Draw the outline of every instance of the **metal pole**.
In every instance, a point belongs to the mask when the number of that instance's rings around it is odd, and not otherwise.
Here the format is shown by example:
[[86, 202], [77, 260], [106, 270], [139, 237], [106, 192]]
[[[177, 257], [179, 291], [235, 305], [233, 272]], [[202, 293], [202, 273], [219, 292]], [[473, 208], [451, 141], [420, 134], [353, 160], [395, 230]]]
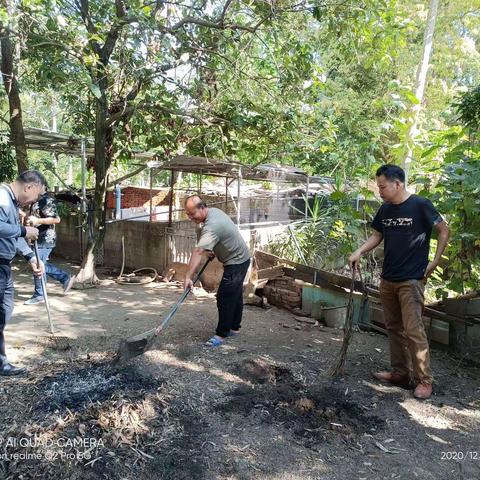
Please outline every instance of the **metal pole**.
[[240, 212], [241, 206], [240, 208], [241, 190], [241, 184], [242, 174], [241, 167], [240, 167], [238, 172], [237, 183], [237, 226], [239, 230], [240, 228]]
[[68, 186], [71, 187], [73, 183], [73, 160], [71, 156], [69, 154], [68, 159]]
[[295, 247], [297, 251], [297, 253], [301, 259], [304, 265], [308, 265], [307, 264], [306, 260], [302, 252], [299, 244], [290, 225], [287, 226], [288, 230], [293, 241]]
[[[81, 182], [82, 184], [81, 189], [82, 193], [81, 204], [82, 217], [81, 224], [83, 224], [83, 221], [86, 221], [88, 230], [87, 206], [86, 201], [86, 165], [87, 161], [86, 148], [86, 140], [84, 137], [81, 141]], [[81, 243], [81, 259], [83, 262], [84, 254], [84, 249], [85, 243], [83, 239], [84, 234], [83, 225], [80, 229]]]
[[[49, 324], [50, 332], [53, 336], [54, 332], [54, 328], [53, 323], [51, 317], [50, 309], [47, 292], [46, 286], [45, 275], [43, 272], [40, 278], [43, 294]], [[40, 268], [40, 259], [37, 240], [34, 240], [34, 249], [36, 257], [37, 268]]]
[[81, 171], [82, 193], [82, 213], [86, 213], [87, 209], [86, 202], [86, 164], [87, 160], [86, 149], [86, 140], [82, 138], [81, 145], [81, 154], [82, 158], [81, 167]]
[[152, 222], [153, 218], [152, 212], [153, 210], [153, 196], [152, 192], [153, 184], [153, 168], [150, 168], [150, 190], [149, 195], [150, 193], [150, 203], [149, 201], [150, 208], [149, 206], [150, 210], [149, 222]]
[[77, 218], [77, 226], [79, 233], [80, 254], [80, 260], [83, 261], [84, 253], [83, 231], [83, 223], [82, 225], [83, 220], [81, 215], [78, 215]]
[[174, 173], [174, 172], [175, 171], [171, 170], [170, 185], [170, 189], [169, 210], [168, 224], [169, 228], [172, 224], [173, 208], [174, 182], [175, 184]]
[[309, 198], [309, 178], [307, 174], [306, 188], [305, 207], [305, 220], [307, 220], [308, 216]]
[[228, 213], [228, 177], [226, 177], [225, 180], [225, 213], [229, 214]]
[[120, 219], [122, 218], [121, 209], [121, 194], [122, 196], [121, 189], [121, 185], [116, 183], [115, 188], [115, 197], [116, 195], [115, 202], [115, 217], [116, 219]]
[[[228, 195], [229, 195], [234, 206], [235, 211], [238, 212], [238, 201], [236, 201], [227, 185], [227, 189]], [[235, 180], [235, 178], [234, 177], [230, 183], [233, 183]], [[211, 203], [210, 205], [212, 205]]]

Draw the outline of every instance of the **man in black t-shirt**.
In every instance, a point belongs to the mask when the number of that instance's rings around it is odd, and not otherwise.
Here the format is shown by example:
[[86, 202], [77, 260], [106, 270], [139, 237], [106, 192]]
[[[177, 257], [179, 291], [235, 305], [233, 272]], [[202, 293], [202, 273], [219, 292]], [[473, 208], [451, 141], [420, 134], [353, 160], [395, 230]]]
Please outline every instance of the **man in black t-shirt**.
[[[448, 226], [429, 200], [409, 193], [405, 188], [405, 173], [400, 167], [393, 165], [384, 165], [377, 170], [376, 174], [380, 195], [384, 201], [371, 224], [375, 232], [365, 243], [349, 257], [350, 267], [355, 268], [362, 254], [374, 249], [384, 240], [384, 259], [380, 290], [381, 299], [384, 311], [385, 323], [389, 339], [392, 371], [375, 373], [374, 377], [382, 381], [398, 385], [408, 385], [412, 377], [416, 383], [414, 394], [415, 398], [424, 399], [431, 397], [433, 378], [430, 367], [429, 345], [422, 318], [424, 303], [424, 288], [427, 277], [435, 270], [439, 263], [448, 241], [449, 233]], [[438, 234], [437, 248], [434, 259], [429, 263], [429, 251], [431, 234], [434, 227]]]

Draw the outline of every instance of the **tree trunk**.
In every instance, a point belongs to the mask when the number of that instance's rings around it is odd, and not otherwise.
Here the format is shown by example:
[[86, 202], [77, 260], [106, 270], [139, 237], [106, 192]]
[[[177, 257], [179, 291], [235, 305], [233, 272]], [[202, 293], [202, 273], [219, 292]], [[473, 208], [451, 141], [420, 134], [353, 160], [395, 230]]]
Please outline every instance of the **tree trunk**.
[[[0, 42], [1, 48], [1, 72], [6, 93], [8, 97], [9, 107], [10, 140], [15, 147], [18, 172], [21, 173], [28, 169], [28, 161], [25, 137], [23, 126], [22, 110], [17, 79], [17, 69], [15, 60], [19, 60], [15, 53], [15, 48], [8, 31], [1, 29], [0, 34], [1, 38]], [[13, 6], [9, 0], [0, 0], [0, 5], [7, 10], [10, 18], [13, 18]]]
[[[76, 279], [85, 286], [94, 285], [99, 282], [95, 272], [96, 260], [103, 247], [106, 222], [106, 199], [110, 169], [113, 157], [114, 122], [107, 122], [108, 115], [114, 113], [115, 107], [115, 102], [111, 100], [109, 112], [108, 94], [112, 79], [109, 78], [108, 67], [111, 56], [122, 29], [123, 21], [127, 14], [125, 3], [121, 0], [115, 0], [116, 13], [118, 22], [113, 23], [102, 47], [93, 39], [89, 42], [93, 53], [98, 57], [99, 64], [90, 70], [91, 79], [100, 93], [95, 102], [96, 117], [95, 122], [95, 143], [94, 150], [95, 190], [88, 229], [88, 236], [86, 253]], [[89, 0], [80, 0], [78, 4], [87, 29], [92, 34], [97, 34], [96, 29], [92, 24], [89, 15]], [[134, 90], [131, 100], [138, 94], [138, 90]]]
[[106, 200], [109, 172], [113, 155], [113, 131], [112, 127], [107, 127], [108, 106], [106, 93], [108, 85], [106, 79], [99, 75], [100, 79], [97, 83], [101, 92], [101, 97], [96, 101], [95, 156], [95, 191], [93, 200], [90, 225], [88, 225], [88, 235], [86, 253], [82, 262], [80, 270], [76, 278], [77, 282], [81, 283], [84, 287], [93, 286], [99, 282], [95, 269], [96, 262], [98, 255], [102, 250], [105, 236], [106, 214]]
[[418, 102], [412, 109], [413, 118], [412, 123], [407, 136], [407, 154], [401, 166], [405, 169], [407, 180], [413, 158], [413, 146], [415, 138], [417, 135], [417, 130], [419, 115], [421, 109], [424, 96], [427, 75], [432, 48], [433, 38], [439, 3], [439, 0], [430, 0], [427, 21], [424, 38], [422, 57], [417, 69], [416, 78], [415, 95]]

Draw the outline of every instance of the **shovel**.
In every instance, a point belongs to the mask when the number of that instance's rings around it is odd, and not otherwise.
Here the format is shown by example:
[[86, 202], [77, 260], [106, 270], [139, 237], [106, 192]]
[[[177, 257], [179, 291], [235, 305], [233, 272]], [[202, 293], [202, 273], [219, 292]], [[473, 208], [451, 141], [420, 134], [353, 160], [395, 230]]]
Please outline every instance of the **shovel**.
[[[45, 278], [45, 274], [42, 274], [40, 277], [45, 305], [51, 334], [54, 335], [54, 328], [53, 323], [51, 318], [50, 309], [47, 292]], [[34, 244], [34, 249], [36, 257], [37, 267], [40, 268], [40, 258], [39, 254], [37, 241], [35, 239]]]
[[[116, 365], [121, 365], [135, 357], [141, 355], [151, 347], [157, 337], [166, 327], [188, 295], [191, 291], [191, 287], [188, 287], [183, 293], [178, 301], [171, 309], [168, 314], [159, 326], [146, 332], [128, 338], [122, 341], [120, 345], [113, 363]], [[197, 282], [207, 266], [213, 257], [209, 257], [193, 280], [193, 285]]]

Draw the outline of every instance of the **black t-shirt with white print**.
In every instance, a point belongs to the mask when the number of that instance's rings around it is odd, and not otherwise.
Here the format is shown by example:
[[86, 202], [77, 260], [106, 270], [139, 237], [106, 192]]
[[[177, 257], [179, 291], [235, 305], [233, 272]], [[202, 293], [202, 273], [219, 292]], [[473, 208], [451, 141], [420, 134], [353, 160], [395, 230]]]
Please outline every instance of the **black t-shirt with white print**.
[[[32, 205], [31, 210], [31, 214], [39, 218], [54, 218], [58, 217], [57, 209], [54, 198], [47, 193], [44, 193], [37, 202]], [[39, 232], [38, 243], [38, 248], [54, 248], [56, 244], [56, 236], [55, 225], [39, 225], [38, 228]]]
[[398, 282], [416, 279], [422, 279], [428, 263], [429, 250], [432, 227], [443, 220], [441, 216], [429, 200], [412, 194], [407, 200], [400, 204], [384, 203], [378, 211], [372, 223], [372, 227], [383, 235], [384, 247], [384, 257], [382, 278], [389, 281]]

